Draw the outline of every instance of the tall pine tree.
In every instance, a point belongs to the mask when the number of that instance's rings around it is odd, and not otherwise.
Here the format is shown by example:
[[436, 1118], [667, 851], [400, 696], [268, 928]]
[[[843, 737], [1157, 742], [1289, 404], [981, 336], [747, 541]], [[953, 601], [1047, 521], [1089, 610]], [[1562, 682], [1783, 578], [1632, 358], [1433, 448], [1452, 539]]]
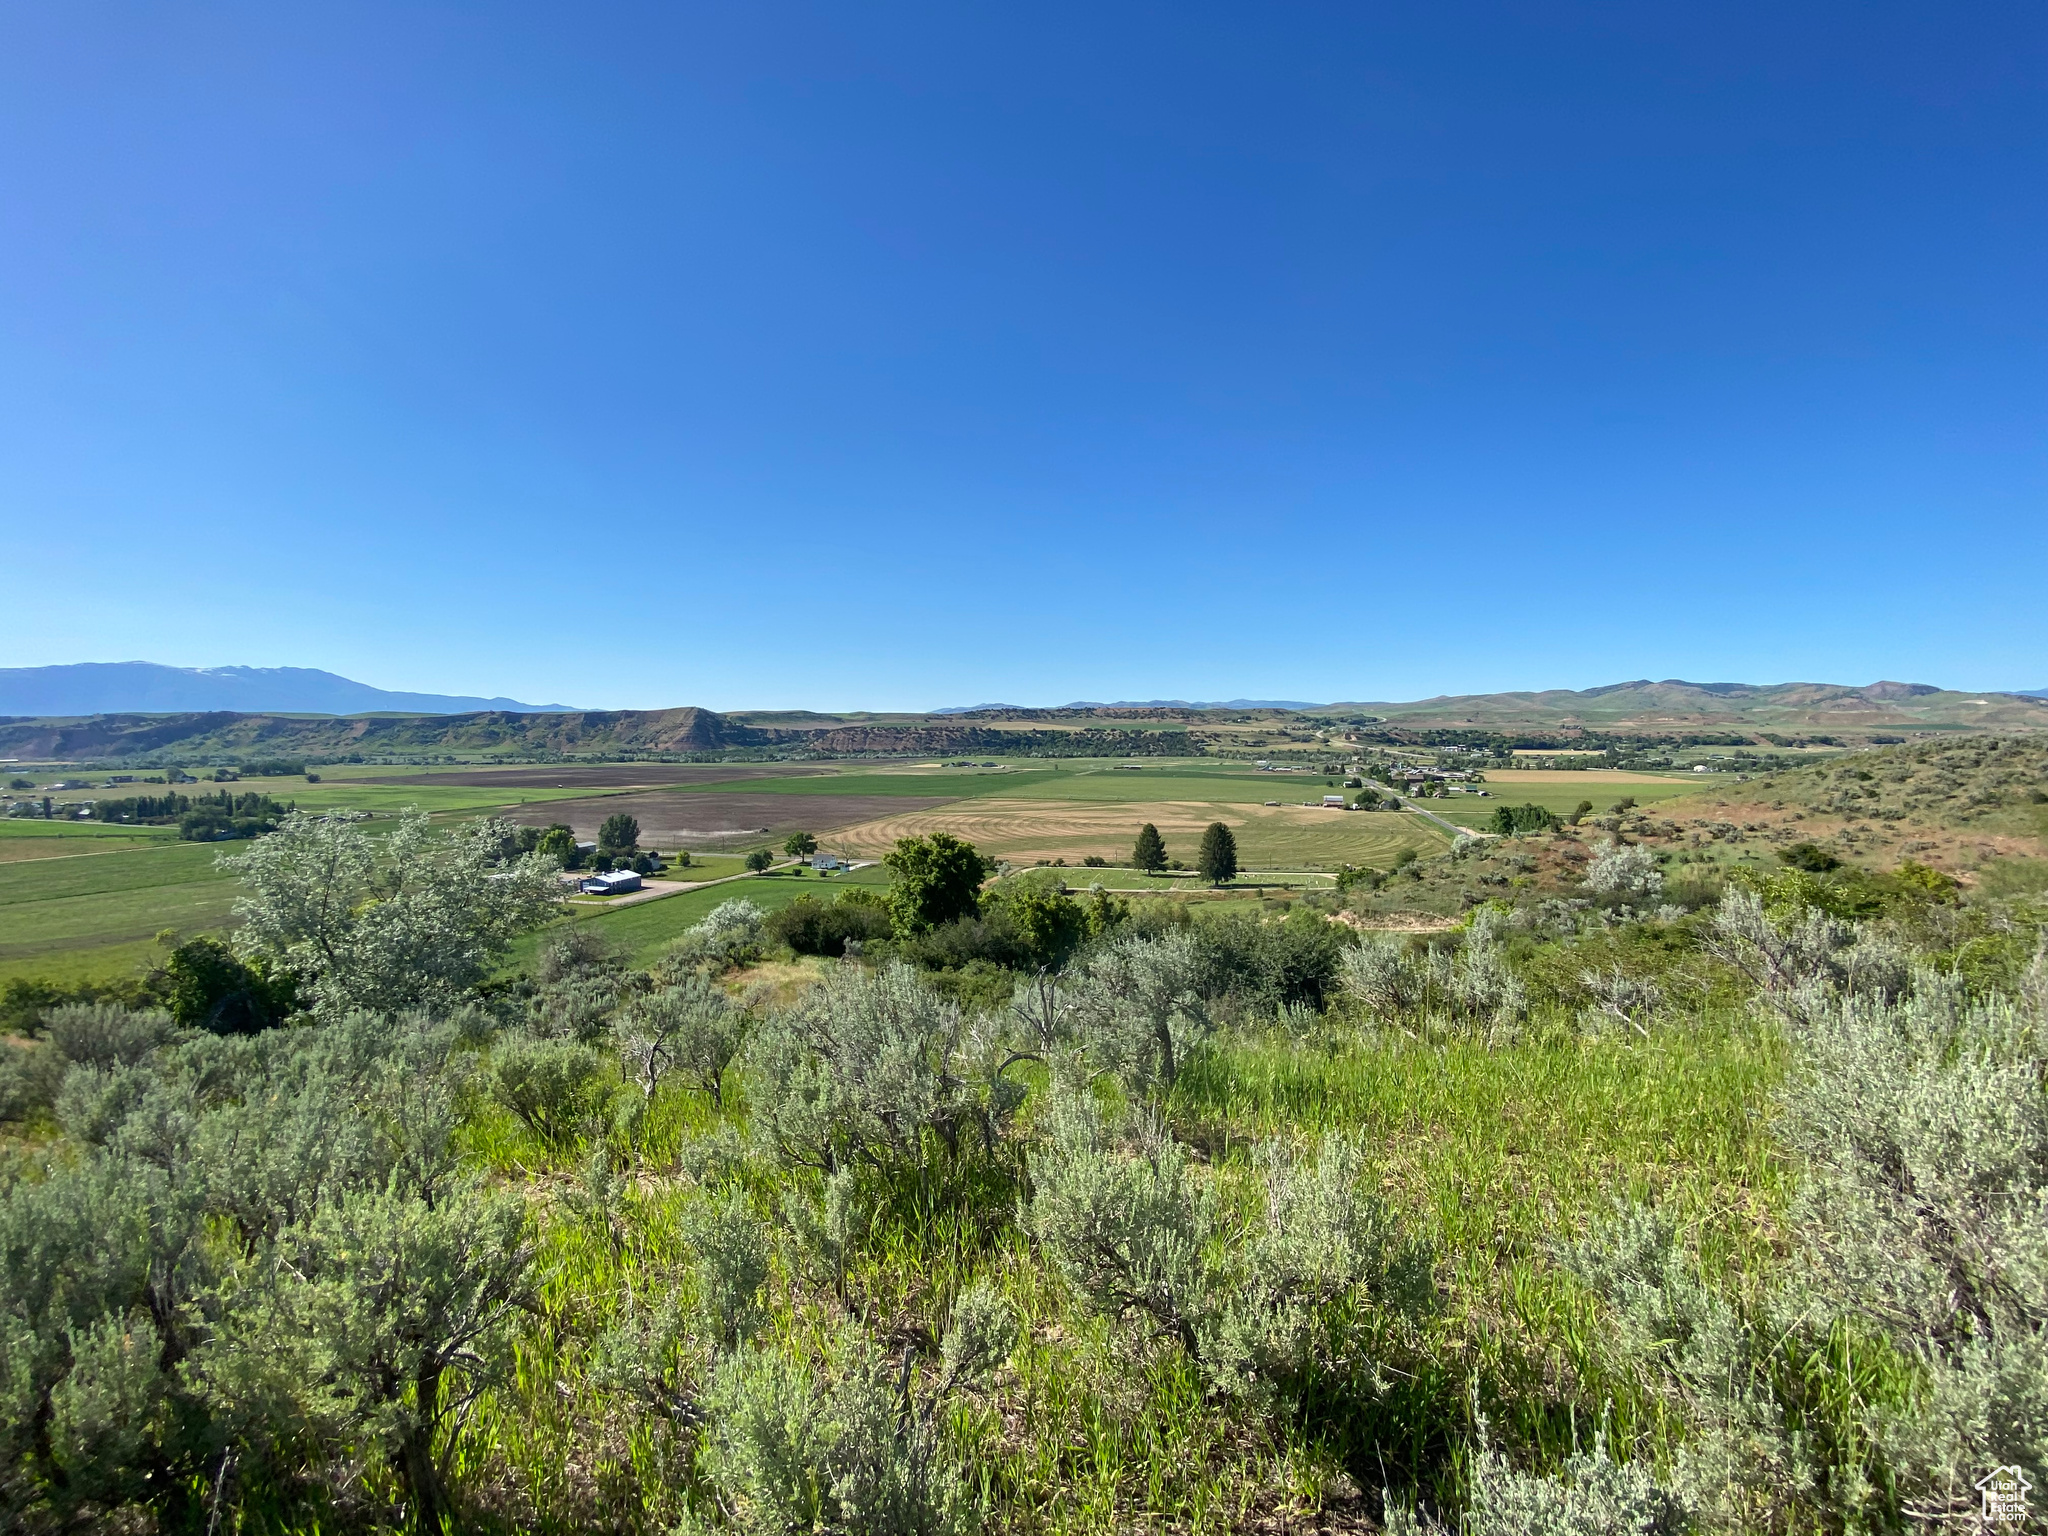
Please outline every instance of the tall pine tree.
[[1219, 821], [1210, 824], [1204, 833], [1198, 857], [1198, 866], [1202, 876], [1210, 881], [1212, 885], [1219, 885], [1235, 878], [1238, 871], [1238, 857], [1234, 836], [1228, 826]]
[[1138, 834], [1131, 860], [1135, 867], [1149, 874], [1165, 870], [1168, 861], [1166, 849], [1162, 838], [1154, 824], [1145, 823]]

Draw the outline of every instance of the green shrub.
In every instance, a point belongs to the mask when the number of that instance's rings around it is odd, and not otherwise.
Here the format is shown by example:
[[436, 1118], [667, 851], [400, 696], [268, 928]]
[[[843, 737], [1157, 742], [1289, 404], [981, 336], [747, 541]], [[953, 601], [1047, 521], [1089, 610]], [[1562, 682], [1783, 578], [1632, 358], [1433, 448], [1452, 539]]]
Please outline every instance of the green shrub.
[[865, 1336], [849, 1328], [836, 1339], [836, 1361], [814, 1365], [769, 1348], [737, 1352], [721, 1366], [707, 1401], [713, 1424], [699, 1462], [728, 1524], [748, 1536], [779, 1536], [796, 1531], [846, 1531], [871, 1536], [948, 1536], [965, 1528], [969, 1506], [963, 1480], [942, 1456], [940, 1436], [926, 1415], [904, 1413], [890, 1361]]
[[709, 1095], [715, 1107], [723, 1108], [723, 1076], [740, 1051], [751, 1022], [747, 1012], [701, 974], [686, 974], [677, 983], [637, 997], [627, 1004], [613, 1027], [628, 1076], [651, 1102], [662, 1080], [673, 1075]]
[[970, 1133], [986, 1146], [1016, 1101], [971, 1068], [961, 1011], [925, 984], [912, 969], [896, 963], [871, 972], [850, 966], [837, 969], [792, 1008], [772, 1012], [756, 1033], [748, 1049], [751, 1126], [782, 1161], [830, 1173], [855, 1161], [917, 1162], [928, 1132], [956, 1155]]
[[742, 897], [725, 900], [672, 943], [664, 955], [661, 969], [672, 972], [702, 965], [719, 971], [750, 963], [761, 957], [765, 933], [762, 909]]
[[605, 1059], [593, 1048], [576, 1041], [513, 1036], [500, 1042], [490, 1061], [490, 1086], [493, 1097], [552, 1150], [567, 1148], [592, 1125], [604, 1123], [614, 1081]]
[[848, 953], [849, 942], [857, 947], [874, 940], [887, 939], [893, 932], [893, 924], [885, 905], [858, 887], [842, 892], [837, 899], [827, 903], [807, 894], [766, 918], [763, 937], [772, 942], [785, 944], [797, 953], [838, 958]]

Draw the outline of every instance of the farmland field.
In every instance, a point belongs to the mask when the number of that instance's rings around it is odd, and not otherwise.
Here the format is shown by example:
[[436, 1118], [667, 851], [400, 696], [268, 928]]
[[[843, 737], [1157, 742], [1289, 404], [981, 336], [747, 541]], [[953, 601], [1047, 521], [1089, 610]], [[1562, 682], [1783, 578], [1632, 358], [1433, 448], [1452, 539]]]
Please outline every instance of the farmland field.
[[458, 783], [382, 784], [365, 781], [326, 782], [307, 784], [301, 779], [245, 779], [237, 788], [256, 789], [310, 812], [341, 809], [395, 812], [414, 807], [434, 813], [472, 812], [482, 814], [507, 805], [577, 798], [588, 794], [588, 790], [539, 787], [503, 787], [468, 785]]
[[1033, 767], [1013, 770], [949, 770], [941, 768], [844, 765], [829, 773], [797, 775], [705, 785], [706, 794], [782, 795], [796, 797], [864, 795], [956, 799], [1003, 792], [1021, 785], [1035, 785], [1059, 776], [1054, 769]]
[[18, 861], [0, 865], [0, 979], [28, 973], [68, 979], [126, 974], [147, 952], [155, 934], [168, 926], [188, 936], [226, 925], [238, 889], [233, 879], [213, 864], [220, 845], [172, 843], [162, 847], [54, 860]]
[[455, 785], [491, 789], [536, 789], [565, 788], [582, 790], [649, 787], [668, 784], [693, 785], [830, 772], [826, 767], [811, 769], [788, 764], [703, 764], [643, 763], [587, 765], [565, 764], [516, 766], [499, 768], [470, 766], [396, 774], [386, 767], [360, 781], [382, 785]]
[[990, 798], [928, 810], [906, 811], [850, 827], [834, 835], [833, 844], [870, 857], [885, 853], [898, 838], [946, 831], [970, 841], [987, 854], [1014, 860], [1064, 858], [1073, 865], [1089, 853], [1124, 860], [1141, 824], [1152, 822], [1166, 840], [1169, 856], [1192, 862], [1203, 828], [1218, 820], [1231, 827], [1237, 838], [1241, 864], [1249, 868], [1302, 869], [1350, 863], [1387, 866], [1403, 849], [1434, 853], [1446, 846], [1447, 836], [1418, 816], [1389, 813], [1351, 813], [1292, 805], [1276, 806], [1215, 799], [1152, 802]]
[[672, 790], [651, 790], [509, 808], [503, 814], [519, 824], [541, 826], [556, 822], [569, 824], [580, 838], [591, 839], [606, 816], [623, 812], [639, 820], [642, 845], [664, 849], [695, 848], [706, 842], [732, 846], [780, 843], [789, 833], [801, 830], [827, 837], [841, 828], [900, 809], [923, 809], [947, 803], [943, 798], [865, 794], [797, 795], [774, 793], [711, 794]]
[[[1110, 891], [1170, 895], [1209, 892], [1210, 888], [1192, 870], [1149, 875], [1135, 868], [1068, 866], [1057, 870], [1072, 891], [1086, 891], [1097, 884]], [[1328, 890], [1334, 888], [1334, 877], [1318, 872], [1245, 870], [1229, 889], [1233, 891], [1248, 887], [1299, 890]], [[1035, 867], [1025, 869], [1020, 873], [1035, 873]]]
[[68, 857], [144, 848], [176, 840], [175, 829], [109, 826], [96, 823], [0, 819], [0, 863]]
[[[1124, 862], [1139, 825], [1151, 820], [1167, 839], [1170, 856], [1192, 863], [1202, 827], [1217, 819], [1234, 828], [1246, 869], [1313, 870], [1347, 863], [1387, 867], [1404, 849], [1427, 855], [1443, 848], [1446, 836], [1419, 817], [1338, 813], [1300, 805], [1325, 793], [1322, 775], [1265, 775], [1242, 764], [1171, 761], [1122, 772], [1103, 759], [997, 770], [868, 763], [797, 765], [598, 764], [402, 771], [356, 765], [324, 770], [319, 785], [284, 777], [243, 779], [237, 789], [266, 793], [309, 810], [356, 808], [388, 816], [415, 805], [446, 821], [496, 812], [528, 826], [564, 822], [588, 840], [605, 816], [623, 810], [640, 820], [642, 845], [666, 850], [720, 848], [698, 872], [716, 877], [738, 870], [732, 854], [753, 846], [778, 846], [791, 831], [810, 831], [833, 850], [878, 858], [901, 836], [948, 831], [1013, 862], [1060, 858], [1075, 866], [1089, 853]], [[19, 877], [0, 906], [0, 980], [17, 974], [100, 980], [130, 973], [150, 955], [153, 934], [166, 927], [191, 935], [222, 930], [229, 922], [234, 885], [212, 867], [218, 845], [179, 844], [169, 828], [125, 828], [89, 823], [0, 821], [0, 872], [62, 866], [63, 875]], [[658, 946], [690, 923], [710, 893], [687, 893], [606, 913], [602, 921]], [[793, 898], [808, 882], [774, 880], [748, 886], [767, 903]], [[1555, 792], [1564, 810], [1576, 803], [1577, 775]], [[1489, 814], [1493, 800], [1448, 809]]]

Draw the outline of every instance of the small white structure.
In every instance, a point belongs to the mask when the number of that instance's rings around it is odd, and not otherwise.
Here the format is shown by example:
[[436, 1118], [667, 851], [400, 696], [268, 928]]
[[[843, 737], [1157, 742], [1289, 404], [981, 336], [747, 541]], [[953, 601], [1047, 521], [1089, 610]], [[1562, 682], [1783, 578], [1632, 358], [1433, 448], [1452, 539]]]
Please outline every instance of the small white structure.
[[845, 861], [831, 855], [821, 853], [813, 856], [808, 862], [814, 870], [827, 871], [851, 867]]
[[1345, 805], [1345, 797], [1340, 794], [1326, 794], [1322, 799], [1322, 807], [1329, 808], [1343, 809]]
[[608, 896], [641, 889], [643, 885], [642, 877], [638, 873], [628, 870], [616, 870], [611, 872], [594, 874], [584, 879], [579, 887], [582, 893], [591, 895]]

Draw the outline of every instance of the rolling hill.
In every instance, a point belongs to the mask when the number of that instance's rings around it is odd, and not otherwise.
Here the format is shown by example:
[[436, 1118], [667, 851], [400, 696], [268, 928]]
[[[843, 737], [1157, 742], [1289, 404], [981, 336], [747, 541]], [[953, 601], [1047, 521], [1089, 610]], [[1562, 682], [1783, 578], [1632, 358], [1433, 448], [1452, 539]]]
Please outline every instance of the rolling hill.
[[1842, 745], [1870, 745], [1928, 732], [2033, 731], [2048, 728], [2048, 698], [1945, 690], [1922, 684], [1701, 684], [1635, 681], [1600, 688], [1329, 705], [1303, 711], [1254, 706], [1206, 708], [1160, 704], [985, 707], [954, 714], [829, 714], [798, 711], [718, 712], [700, 708], [600, 711], [486, 709], [463, 712], [372, 712], [313, 717], [268, 710], [131, 711], [0, 719], [0, 756], [26, 761], [223, 762], [288, 755], [318, 759], [435, 755], [518, 758], [594, 756], [865, 755], [1144, 757], [1319, 751], [1339, 726], [1402, 740], [1426, 730], [1526, 730], [1552, 736], [1645, 736], [1706, 730], [1734, 739], [1783, 740], [1783, 730]]
[[2009, 693], [1967, 693], [1923, 684], [1882, 681], [1864, 687], [1808, 683], [1765, 685], [1638, 680], [1588, 689], [1447, 696], [1408, 702], [1365, 702], [1327, 705], [1325, 712], [1364, 711], [1404, 724], [1581, 727], [1609, 730], [1640, 730], [1676, 727], [1797, 728], [1867, 731], [1891, 727], [2048, 728], [2048, 699]]

